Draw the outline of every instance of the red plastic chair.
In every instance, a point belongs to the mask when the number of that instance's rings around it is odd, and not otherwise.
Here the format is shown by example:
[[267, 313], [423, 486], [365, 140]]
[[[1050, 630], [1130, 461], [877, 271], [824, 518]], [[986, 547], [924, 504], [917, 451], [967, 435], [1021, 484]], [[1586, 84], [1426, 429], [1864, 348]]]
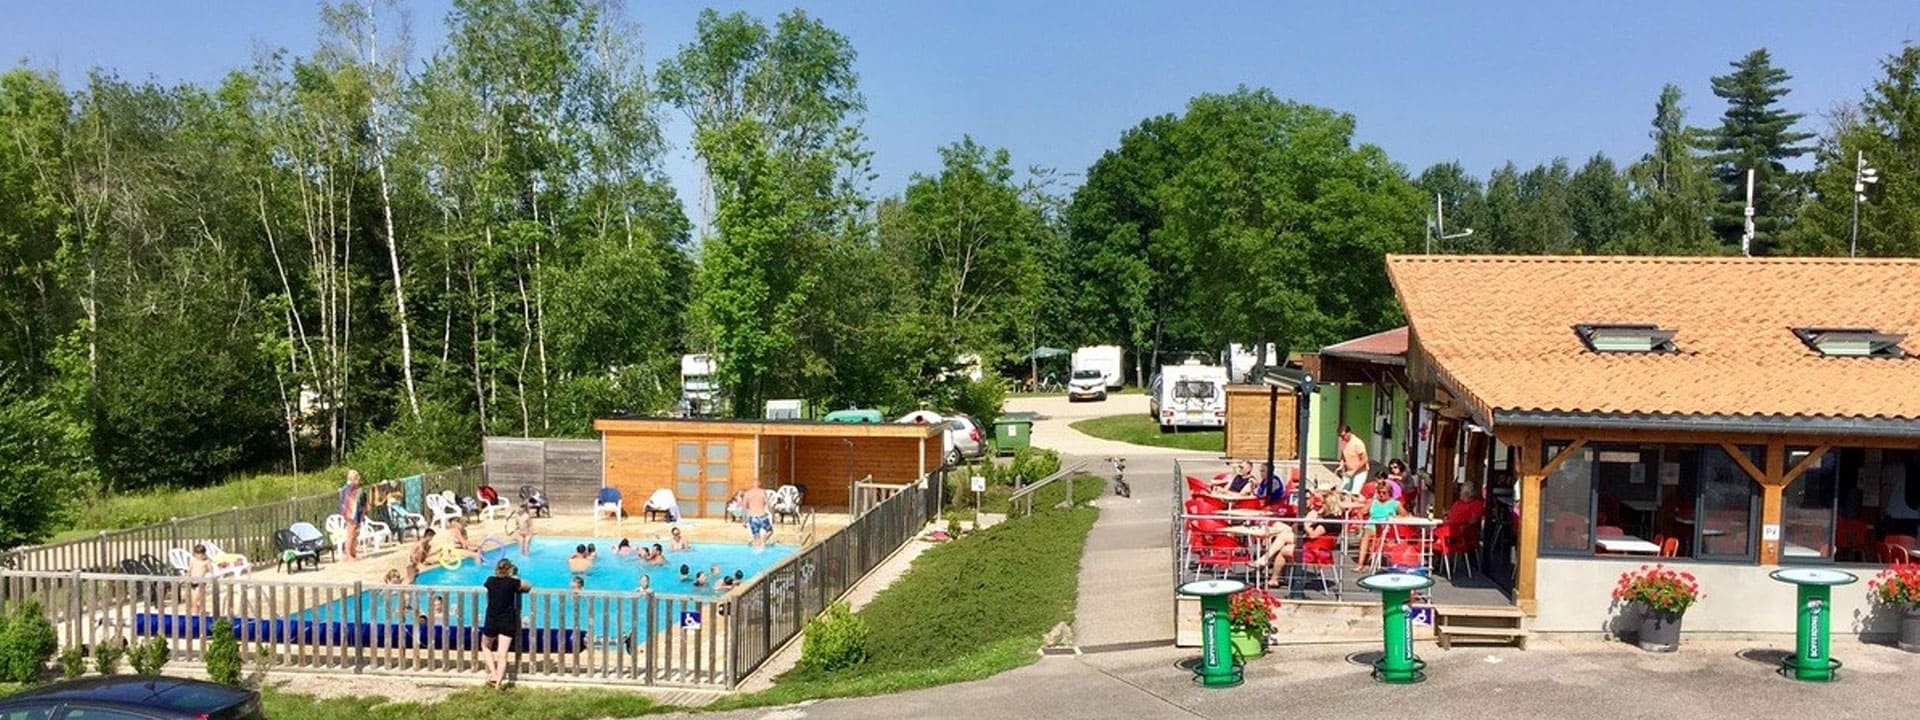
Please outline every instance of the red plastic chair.
[[1193, 476], [1186, 476], [1185, 479], [1190, 493], [1197, 494], [1209, 492], [1212, 488], [1206, 483]]
[[1623, 529], [1617, 526], [1603, 525], [1595, 528], [1595, 537], [1624, 537], [1626, 534]]
[[1912, 535], [1891, 535], [1884, 538], [1878, 547], [1878, 560], [1884, 564], [1908, 564], [1913, 562], [1909, 548], [1916, 544]]
[[[1465, 550], [1464, 543], [1457, 537], [1461, 530], [1461, 526], [1457, 524], [1443, 524], [1433, 530], [1432, 553], [1441, 560], [1447, 577], [1451, 578], [1453, 572], [1451, 564], [1451, 557], [1456, 554], [1463, 554]], [[1469, 577], [1473, 577], [1470, 562], [1468, 568]]]
[[1834, 543], [1839, 554], [1850, 554], [1864, 561], [1871, 542], [1870, 528], [1866, 523], [1851, 519], [1841, 519], [1836, 526]]
[[1306, 540], [1300, 548], [1302, 566], [1314, 569], [1324, 591], [1329, 590], [1336, 600], [1341, 599], [1342, 580], [1337, 535], [1329, 534]]
[[1679, 545], [1679, 538], [1669, 537], [1660, 542], [1661, 548], [1659, 556], [1665, 558], [1676, 558]]

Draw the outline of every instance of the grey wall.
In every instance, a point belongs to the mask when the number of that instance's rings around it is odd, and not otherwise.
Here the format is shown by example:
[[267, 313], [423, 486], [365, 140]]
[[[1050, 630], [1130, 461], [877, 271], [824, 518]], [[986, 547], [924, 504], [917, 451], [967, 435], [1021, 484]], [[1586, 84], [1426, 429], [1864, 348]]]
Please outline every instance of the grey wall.
[[601, 443], [596, 439], [558, 439], [487, 437], [484, 444], [488, 482], [505, 498], [517, 499], [518, 488], [525, 484], [541, 489], [551, 505], [566, 511], [583, 512], [588, 510], [602, 484]]
[[[1741, 634], [1794, 632], [1796, 588], [1767, 577], [1777, 566], [1734, 565], [1683, 561], [1662, 564], [1694, 574], [1701, 584], [1703, 596], [1684, 616], [1683, 633], [1708, 632]], [[1611, 594], [1622, 573], [1639, 568], [1641, 561], [1541, 557], [1538, 561], [1536, 596], [1538, 613], [1530, 629], [1539, 632], [1613, 632], [1621, 614], [1612, 606]], [[1832, 629], [1835, 634], [1878, 640], [1892, 635], [1897, 628], [1897, 614], [1878, 610], [1870, 603], [1866, 584], [1880, 569], [1875, 567], [1840, 567], [1860, 577], [1859, 583], [1832, 588]]]

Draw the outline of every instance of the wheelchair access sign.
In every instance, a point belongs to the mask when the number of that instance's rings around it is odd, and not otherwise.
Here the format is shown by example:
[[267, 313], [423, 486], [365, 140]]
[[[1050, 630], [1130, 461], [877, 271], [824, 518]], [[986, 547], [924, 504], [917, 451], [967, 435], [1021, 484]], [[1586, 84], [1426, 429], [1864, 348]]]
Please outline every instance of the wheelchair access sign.
[[1428, 606], [1409, 605], [1407, 611], [1407, 616], [1409, 621], [1412, 625], [1423, 626], [1432, 626], [1434, 622], [1434, 607]]
[[682, 611], [679, 615], [679, 624], [681, 628], [691, 630], [701, 628], [701, 614], [697, 611]]

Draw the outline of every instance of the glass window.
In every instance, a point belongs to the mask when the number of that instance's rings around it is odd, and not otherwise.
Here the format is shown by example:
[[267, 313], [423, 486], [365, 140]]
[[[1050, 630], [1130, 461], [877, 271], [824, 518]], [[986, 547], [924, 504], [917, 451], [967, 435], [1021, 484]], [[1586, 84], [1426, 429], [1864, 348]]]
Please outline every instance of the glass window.
[[1643, 539], [1656, 535], [1654, 523], [1659, 500], [1658, 469], [1660, 451], [1659, 447], [1601, 446], [1593, 454], [1596, 492], [1596, 536], [1630, 536]]
[[98, 708], [86, 708], [69, 706], [62, 718], [81, 720], [152, 720], [153, 716]]
[[686, 442], [676, 443], [676, 453], [677, 459], [681, 462], [698, 462], [700, 455], [700, 447], [698, 443]]
[[46, 720], [51, 717], [52, 705], [34, 707], [12, 708], [0, 711], [0, 720]]
[[[1701, 448], [1697, 476], [1698, 506], [1693, 525], [1698, 535], [1692, 556], [1710, 559], [1751, 559], [1754, 555], [1756, 538], [1753, 529], [1757, 521], [1759, 505], [1758, 485], [1734, 458], [1717, 445], [1708, 445]], [[1763, 461], [1758, 448], [1740, 448], [1757, 468]]]
[[[1593, 549], [1590, 520], [1592, 504], [1594, 448], [1583, 447], [1564, 460], [1543, 482], [1540, 501], [1542, 529], [1542, 547], [1544, 552], [1589, 554]], [[1550, 444], [1547, 457], [1552, 458], [1558, 455]]]
[[[1799, 561], [1831, 559], [1833, 555], [1834, 518], [1840, 468], [1841, 453], [1828, 452], [1816, 464], [1806, 470], [1782, 492], [1782, 541], [1779, 555], [1783, 561]], [[1808, 456], [1810, 448], [1787, 448], [1786, 465], [1790, 468], [1800, 463]]]

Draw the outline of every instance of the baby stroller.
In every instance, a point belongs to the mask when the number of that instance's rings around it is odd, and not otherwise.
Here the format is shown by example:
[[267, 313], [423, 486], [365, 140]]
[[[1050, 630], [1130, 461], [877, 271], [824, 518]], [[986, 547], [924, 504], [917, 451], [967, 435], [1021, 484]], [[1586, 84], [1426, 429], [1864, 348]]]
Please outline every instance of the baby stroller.
[[550, 517], [550, 509], [549, 505], [540, 492], [530, 485], [522, 485], [518, 492], [519, 497], [531, 510], [535, 517]]

